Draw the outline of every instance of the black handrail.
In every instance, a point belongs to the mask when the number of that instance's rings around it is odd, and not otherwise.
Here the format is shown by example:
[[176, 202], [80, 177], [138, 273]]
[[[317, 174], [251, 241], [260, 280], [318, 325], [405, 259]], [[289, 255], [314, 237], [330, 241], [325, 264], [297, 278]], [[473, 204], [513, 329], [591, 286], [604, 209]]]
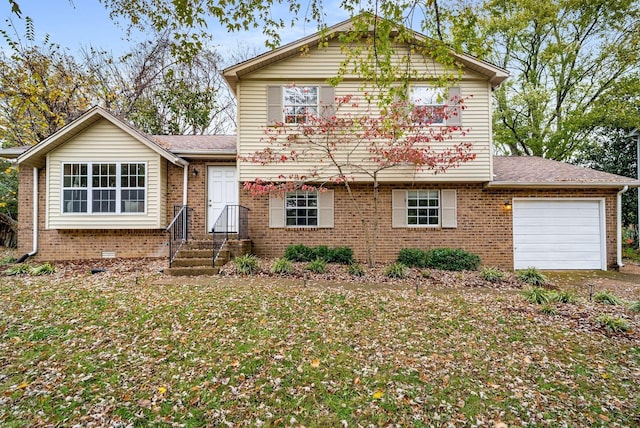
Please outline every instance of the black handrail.
[[240, 205], [226, 205], [221, 212], [212, 229], [213, 241], [213, 255], [212, 262], [215, 267], [215, 261], [223, 247], [228, 240], [230, 235], [235, 235], [240, 240], [244, 240], [249, 239], [248, 226], [248, 208]]
[[171, 267], [181, 247], [188, 240], [190, 221], [190, 211], [193, 210], [186, 205], [176, 205], [174, 208], [174, 217], [166, 230], [169, 235], [169, 267]]

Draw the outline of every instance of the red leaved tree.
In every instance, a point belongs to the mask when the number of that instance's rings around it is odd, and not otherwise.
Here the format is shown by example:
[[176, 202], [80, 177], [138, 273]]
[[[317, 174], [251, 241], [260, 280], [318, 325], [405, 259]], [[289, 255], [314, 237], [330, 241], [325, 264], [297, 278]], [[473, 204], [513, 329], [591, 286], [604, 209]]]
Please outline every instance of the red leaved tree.
[[[247, 156], [240, 156], [238, 160], [264, 165], [295, 163], [304, 169], [291, 174], [280, 175], [275, 179], [258, 179], [243, 184], [244, 190], [249, 191], [253, 198], [275, 193], [281, 195], [297, 190], [323, 192], [327, 185], [344, 186], [362, 225], [368, 265], [375, 265], [379, 226], [378, 209], [379, 180], [382, 172], [395, 168], [401, 168], [408, 174], [430, 171], [437, 174], [459, 166], [465, 162], [475, 159], [471, 142], [456, 143], [446, 148], [433, 149], [432, 144], [451, 140], [456, 136], [463, 136], [469, 131], [459, 126], [437, 125], [441, 121], [459, 114], [465, 107], [463, 98], [455, 97], [445, 106], [416, 107], [407, 102], [396, 102], [381, 112], [368, 102], [360, 103], [352, 94], [342, 97], [336, 97], [333, 106], [321, 106], [321, 113], [306, 112], [302, 118], [297, 117], [296, 124], [281, 122], [265, 128], [264, 148]], [[364, 211], [351, 186], [356, 182], [371, 183], [373, 214]]]

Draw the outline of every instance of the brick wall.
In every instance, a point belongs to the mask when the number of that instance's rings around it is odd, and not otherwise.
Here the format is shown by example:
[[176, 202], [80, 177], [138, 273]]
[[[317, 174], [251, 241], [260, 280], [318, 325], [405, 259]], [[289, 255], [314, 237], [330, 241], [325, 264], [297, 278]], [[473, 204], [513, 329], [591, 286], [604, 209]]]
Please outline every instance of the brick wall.
[[[504, 202], [513, 198], [540, 197], [606, 197], [607, 251], [607, 264], [611, 266], [616, 260], [615, 236], [616, 206], [616, 190], [588, 190], [496, 190], [483, 188], [483, 184], [430, 185], [433, 189], [457, 189], [457, 216], [458, 227], [454, 229], [430, 228], [391, 228], [391, 189], [396, 188], [411, 188], [403, 185], [381, 185], [378, 208], [379, 230], [376, 261], [385, 262], [395, 260], [400, 249], [413, 247], [427, 249], [438, 247], [454, 247], [464, 249], [480, 255], [484, 264], [509, 269], [513, 269], [512, 212], [503, 208]], [[336, 187], [334, 195], [334, 229], [302, 229], [287, 228], [269, 229], [268, 197], [254, 199], [241, 190], [241, 204], [250, 208], [250, 237], [253, 243], [253, 251], [259, 256], [280, 257], [288, 245], [302, 243], [307, 245], [350, 246], [359, 260], [365, 261], [367, 253], [360, 220], [344, 188]], [[374, 219], [371, 186], [357, 184], [354, 188], [358, 203], [368, 215], [366, 221], [370, 224]]]

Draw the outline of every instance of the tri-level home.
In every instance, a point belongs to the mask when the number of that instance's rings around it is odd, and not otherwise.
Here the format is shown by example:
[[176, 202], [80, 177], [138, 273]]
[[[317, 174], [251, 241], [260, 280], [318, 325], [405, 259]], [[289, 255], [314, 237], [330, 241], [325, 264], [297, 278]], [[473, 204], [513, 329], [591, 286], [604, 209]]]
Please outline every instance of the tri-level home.
[[[278, 182], [296, 174], [306, 174], [311, 166], [302, 162], [264, 164], [251, 161], [251, 155], [265, 147], [265, 128], [299, 123], [307, 112], [331, 105], [337, 97], [362, 96], [363, 80], [349, 74], [334, 88], [326, 79], [335, 76], [345, 56], [337, 40], [326, 35], [349, 31], [350, 20], [226, 69], [222, 74], [237, 98], [238, 127], [236, 136], [148, 136], [97, 106], [18, 157], [20, 169], [19, 250], [42, 260], [150, 256], [175, 257], [175, 249], [187, 241], [210, 241], [215, 237], [240, 238], [257, 256], [280, 257], [289, 244], [350, 246], [358, 259], [365, 260], [366, 248], [357, 214], [344, 185], [324, 184], [321, 192], [296, 189], [286, 193], [253, 197], [242, 184], [261, 180]], [[456, 126], [466, 130], [451, 141], [432, 142], [436, 149], [457, 143], [470, 143], [474, 158], [442, 173], [400, 167], [387, 170], [379, 176], [377, 261], [393, 261], [401, 248], [455, 247], [479, 254], [483, 263], [513, 270], [533, 266], [543, 269], [606, 269], [620, 264], [620, 195], [640, 181], [535, 157], [495, 157], [492, 139], [491, 92], [509, 76], [506, 70], [464, 54], [451, 53], [461, 68], [460, 77], [444, 92], [434, 85], [433, 74], [440, 66], [430, 58], [421, 58], [414, 66], [424, 68], [410, 84], [408, 98], [435, 110], [448, 108], [453, 99], [464, 99], [466, 109], [436, 117], [429, 126]], [[372, 215], [371, 180], [358, 175], [350, 185], [362, 208]]]

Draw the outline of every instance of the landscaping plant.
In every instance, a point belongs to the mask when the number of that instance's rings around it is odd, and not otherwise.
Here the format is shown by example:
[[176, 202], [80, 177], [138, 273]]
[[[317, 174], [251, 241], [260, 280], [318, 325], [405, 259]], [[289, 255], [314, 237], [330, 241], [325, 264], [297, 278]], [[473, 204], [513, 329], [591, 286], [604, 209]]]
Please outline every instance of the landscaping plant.
[[352, 263], [347, 266], [347, 271], [351, 276], [360, 277], [364, 276], [365, 272], [364, 268], [360, 264], [356, 263]]
[[597, 302], [609, 305], [621, 305], [622, 301], [616, 296], [610, 292], [605, 290], [606, 291], [600, 291], [594, 294], [593, 300]]
[[477, 270], [481, 260], [479, 256], [461, 249], [443, 248], [436, 248], [428, 251], [426, 258], [426, 267], [443, 270], [452, 271]]
[[288, 274], [292, 273], [294, 269], [291, 261], [285, 258], [279, 258], [274, 261], [274, 265], [270, 268], [272, 273], [283, 274]]
[[493, 283], [497, 283], [501, 281], [504, 277], [504, 273], [497, 268], [487, 267], [483, 267], [481, 274], [482, 279], [489, 282]]
[[408, 268], [402, 263], [397, 262], [386, 267], [384, 271], [384, 275], [390, 278], [401, 279], [405, 279], [408, 274]]
[[397, 260], [397, 262], [404, 264], [405, 266], [412, 267], [422, 268], [426, 267], [427, 257], [427, 252], [421, 249], [415, 248], [404, 248], [400, 250]]
[[239, 274], [250, 275], [258, 271], [259, 267], [259, 263], [258, 259], [255, 255], [247, 254], [246, 255], [240, 256], [234, 258], [234, 263]]
[[614, 317], [610, 315], [606, 314], [602, 314], [596, 317], [596, 322], [609, 333], [630, 332], [631, 328], [629, 324], [625, 319], [618, 317]]
[[517, 278], [521, 281], [534, 286], [539, 286], [543, 285], [547, 282], [547, 278], [539, 271], [534, 267], [529, 267], [528, 269], [517, 271]]
[[304, 268], [315, 273], [323, 273], [325, 272], [327, 267], [327, 263], [324, 259], [320, 258], [317, 258], [310, 263]]
[[537, 304], [547, 304], [551, 302], [552, 298], [552, 292], [548, 290], [541, 287], [536, 286], [525, 290], [521, 293], [525, 300], [530, 303]]

